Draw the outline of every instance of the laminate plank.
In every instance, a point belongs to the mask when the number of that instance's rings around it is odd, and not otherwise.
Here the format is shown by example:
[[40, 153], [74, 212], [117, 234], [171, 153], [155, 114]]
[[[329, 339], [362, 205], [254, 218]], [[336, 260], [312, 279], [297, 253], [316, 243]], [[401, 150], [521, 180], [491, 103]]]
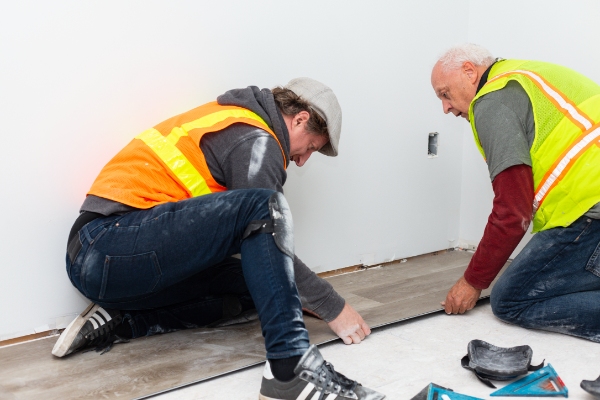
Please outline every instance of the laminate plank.
[[[201, 328], [136, 339], [127, 344], [118, 344], [108, 353], [101, 355], [94, 352], [80, 353], [61, 359], [52, 356], [50, 352], [57, 338], [46, 339], [0, 348], [0, 399], [54, 399], [141, 398], [194, 383], [263, 362], [266, 357], [259, 322], [255, 322], [243, 325], [216, 329]], [[450, 287], [463, 273], [471, 257], [470, 253], [454, 251], [441, 254], [416, 257], [405, 262], [327, 278], [341, 295], [359, 312], [372, 328], [440, 310], [440, 304]], [[312, 343], [319, 344], [338, 339], [324, 322], [306, 315], [305, 321]]]
[[57, 359], [50, 354], [55, 340], [41, 340], [27, 344], [0, 349], [0, 381], [8, 392], [18, 394], [18, 399], [61, 398], [95, 399], [100, 398], [135, 398], [197, 380], [199, 376], [207, 378], [264, 361], [265, 355], [259, 324], [255, 323], [224, 329], [198, 329], [136, 339], [127, 344], [117, 345], [108, 353], [100, 355], [95, 352], [80, 353], [63, 359]]
[[16, 398], [16, 396], [12, 393], [10, 392], [1, 385], [0, 386], [0, 400], [15, 400]]
[[367, 298], [358, 295], [349, 291], [345, 291], [342, 295], [349, 304], [358, 311], [367, 309], [381, 306], [383, 303]]
[[385, 304], [415, 297], [422, 297], [424, 294], [437, 292], [443, 289], [448, 290], [464, 272], [464, 266], [455, 267], [455, 268], [405, 279], [393, 281], [378, 285], [375, 287], [370, 287], [352, 290], [353, 294]]
[[409, 259], [405, 262], [400, 262], [356, 272], [332, 277], [327, 279], [340, 293], [344, 293], [348, 290], [358, 287], [362, 289], [376, 288], [384, 284], [431, 274], [459, 267], [466, 268], [471, 258], [472, 254], [467, 252], [457, 251], [452, 251], [436, 255], [425, 255]]

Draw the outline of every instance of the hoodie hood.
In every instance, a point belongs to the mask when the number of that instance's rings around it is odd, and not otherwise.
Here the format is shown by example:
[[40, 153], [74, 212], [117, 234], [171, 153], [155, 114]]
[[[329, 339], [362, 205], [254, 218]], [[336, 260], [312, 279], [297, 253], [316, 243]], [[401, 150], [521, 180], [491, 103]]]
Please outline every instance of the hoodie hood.
[[217, 99], [218, 104], [238, 106], [249, 110], [260, 116], [275, 133], [283, 148], [285, 155], [287, 166], [290, 162], [289, 155], [290, 151], [289, 134], [281, 113], [276, 105], [272, 92], [268, 89], [260, 89], [254, 85], [243, 89], [236, 89], [230, 90], [219, 96]]

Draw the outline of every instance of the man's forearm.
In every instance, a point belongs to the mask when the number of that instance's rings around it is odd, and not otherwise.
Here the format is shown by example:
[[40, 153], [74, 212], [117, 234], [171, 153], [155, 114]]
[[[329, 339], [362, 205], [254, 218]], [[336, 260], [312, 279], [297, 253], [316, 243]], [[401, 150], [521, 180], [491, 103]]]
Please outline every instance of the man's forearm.
[[296, 256], [294, 258], [294, 270], [296, 283], [303, 307], [309, 311], [315, 314], [327, 322], [334, 320], [342, 311], [346, 302], [334, 289], [330, 283], [319, 277], [311, 270]]
[[495, 195], [493, 207], [481, 241], [464, 275], [468, 283], [478, 289], [484, 289], [488, 287], [502, 268], [526, 232], [532, 219], [533, 187], [533, 177], [531, 167], [523, 164], [508, 168], [497, 175], [493, 182], [493, 187]]

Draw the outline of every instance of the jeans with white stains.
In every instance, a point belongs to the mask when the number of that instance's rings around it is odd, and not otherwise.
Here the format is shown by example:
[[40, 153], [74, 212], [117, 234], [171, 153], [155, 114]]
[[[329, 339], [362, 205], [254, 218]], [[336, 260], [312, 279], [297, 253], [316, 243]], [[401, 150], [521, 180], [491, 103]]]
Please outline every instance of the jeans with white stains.
[[600, 342], [600, 221], [583, 216], [567, 227], [551, 229], [537, 233], [514, 260], [497, 282], [491, 293], [491, 304], [494, 314], [501, 320], [524, 327], [557, 332]]
[[[261, 323], [268, 358], [283, 358], [301, 355], [308, 349], [309, 343], [302, 316], [301, 303], [295, 284], [292, 258], [278, 248], [271, 233], [256, 233], [242, 240], [243, 235], [250, 221], [270, 219], [269, 200], [275, 191], [263, 189], [249, 189], [222, 192], [159, 205], [149, 209], [95, 219], [83, 227], [78, 234], [81, 247], [76, 254], [66, 255], [67, 271], [72, 283], [84, 296], [103, 307], [121, 310], [130, 322], [135, 337], [206, 325], [222, 318], [222, 303], [224, 296], [237, 296], [244, 308], [256, 307]], [[236, 253], [241, 253], [242, 261], [230, 257]], [[280, 201], [286, 202], [282, 195], [278, 194]]]

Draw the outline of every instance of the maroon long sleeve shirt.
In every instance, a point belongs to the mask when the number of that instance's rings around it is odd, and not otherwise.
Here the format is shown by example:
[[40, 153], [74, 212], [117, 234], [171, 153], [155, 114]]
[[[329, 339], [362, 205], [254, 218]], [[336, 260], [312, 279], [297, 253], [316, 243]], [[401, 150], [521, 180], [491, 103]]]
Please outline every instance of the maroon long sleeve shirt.
[[532, 219], [534, 191], [532, 169], [528, 165], [520, 164], [508, 168], [497, 175], [492, 183], [495, 195], [493, 203], [493, 208], [488, 220], [483, 237], [464, 274], [466, 281], [478, 290], [488, 288], [491, 283], [504, 265], [527, 231]]

